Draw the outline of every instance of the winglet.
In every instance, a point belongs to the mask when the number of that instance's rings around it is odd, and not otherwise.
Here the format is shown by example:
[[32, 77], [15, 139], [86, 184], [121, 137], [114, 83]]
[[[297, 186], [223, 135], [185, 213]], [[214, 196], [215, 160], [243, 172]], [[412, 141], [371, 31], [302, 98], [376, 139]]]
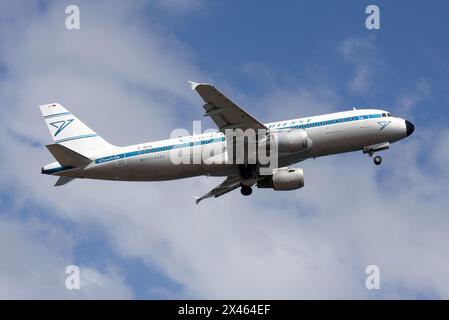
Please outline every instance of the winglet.
[[194, 196], [195, 202], [197, 205], [203, 200], [201, 197]]
[[188, 80], [190, 81], [188, 81], [191, 86], [192, 90], [195, 90], [198, 85], [200, 85], [200, 83], [195, 82]]

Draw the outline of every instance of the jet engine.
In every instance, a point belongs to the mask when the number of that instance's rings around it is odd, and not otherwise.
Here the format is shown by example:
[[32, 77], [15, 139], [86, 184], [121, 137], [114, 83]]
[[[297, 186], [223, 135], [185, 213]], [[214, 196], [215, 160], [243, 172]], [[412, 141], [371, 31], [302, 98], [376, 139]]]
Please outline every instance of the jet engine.
[[271, 188], [275, 190], [283, 191], [288, 190], [293, 190], [301, 188], [304, 186], [304, 176], [302, 168], [282, 168], [273, 170], [273, 174], [262, 179], [257, 182], [257, 188]]
[[275, 150], [279, 153], [294, 153], [304, 151], [311, 147], [312, 141], [308, 138], [305, 130], [301, 129], [291, 129], [287, 130], [283, 130], [270, 132], [270, 141], [274, 142]]

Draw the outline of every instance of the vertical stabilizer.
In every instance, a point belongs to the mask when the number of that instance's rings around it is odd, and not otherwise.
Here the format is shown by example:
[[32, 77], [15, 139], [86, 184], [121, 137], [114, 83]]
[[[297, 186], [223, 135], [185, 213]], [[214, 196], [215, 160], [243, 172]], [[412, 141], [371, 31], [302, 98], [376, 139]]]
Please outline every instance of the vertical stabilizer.
[[52, 137], [55, 144], [59, 144], [76, 152], [82, 155], [87, 156], [100, 152], [103, 150], [114, 148], [114, 146], [110, 144], [97, 134], [61, 105], [57, 103], [53, 103], [39, 106]]

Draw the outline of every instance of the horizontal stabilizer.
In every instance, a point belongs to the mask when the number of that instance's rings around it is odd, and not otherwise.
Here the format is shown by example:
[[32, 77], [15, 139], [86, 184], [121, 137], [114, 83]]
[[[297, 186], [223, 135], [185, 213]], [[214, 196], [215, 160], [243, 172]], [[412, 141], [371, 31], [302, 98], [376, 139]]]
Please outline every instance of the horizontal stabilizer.
[[66, 184], [70, 182], [76, 178], [70, 177], [61, 176], [57, 181], [54, 186], [56, 187], [57, 186], [61, 186]]
[[65, 166], [82, 167], [87, 166], [92, 160], [60, 144], [51, 144], [46, 146], [51, 153], [55, 158], [61, 166]]

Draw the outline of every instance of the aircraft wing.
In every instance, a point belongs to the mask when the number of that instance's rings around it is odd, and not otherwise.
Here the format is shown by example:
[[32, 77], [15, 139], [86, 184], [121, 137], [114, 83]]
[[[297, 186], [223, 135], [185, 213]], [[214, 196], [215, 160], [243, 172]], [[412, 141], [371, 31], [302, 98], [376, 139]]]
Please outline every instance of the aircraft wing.
[[252, 116], [218, 90], [212, 85], [189, 81], [194, 91], [195, 89], [205, 102], [204, 108], [206, 112], [205, 112], [204, 116], [210, 116], [217, 125], [220, 131], [224, 133], [225, 129], [240, 129], [244, 130], [251, 128], [257, 131], [257, 129], [267, 129], [266, 126]]
[[238, 176], [229, 176], [219, 185], [206, 194], [200, 197], [196, 197], [196, 204], [197, 204], [204, 199], [212, 197], [218, 197], [236, 189], [236, 188], [240, 187], [240, 181]]

